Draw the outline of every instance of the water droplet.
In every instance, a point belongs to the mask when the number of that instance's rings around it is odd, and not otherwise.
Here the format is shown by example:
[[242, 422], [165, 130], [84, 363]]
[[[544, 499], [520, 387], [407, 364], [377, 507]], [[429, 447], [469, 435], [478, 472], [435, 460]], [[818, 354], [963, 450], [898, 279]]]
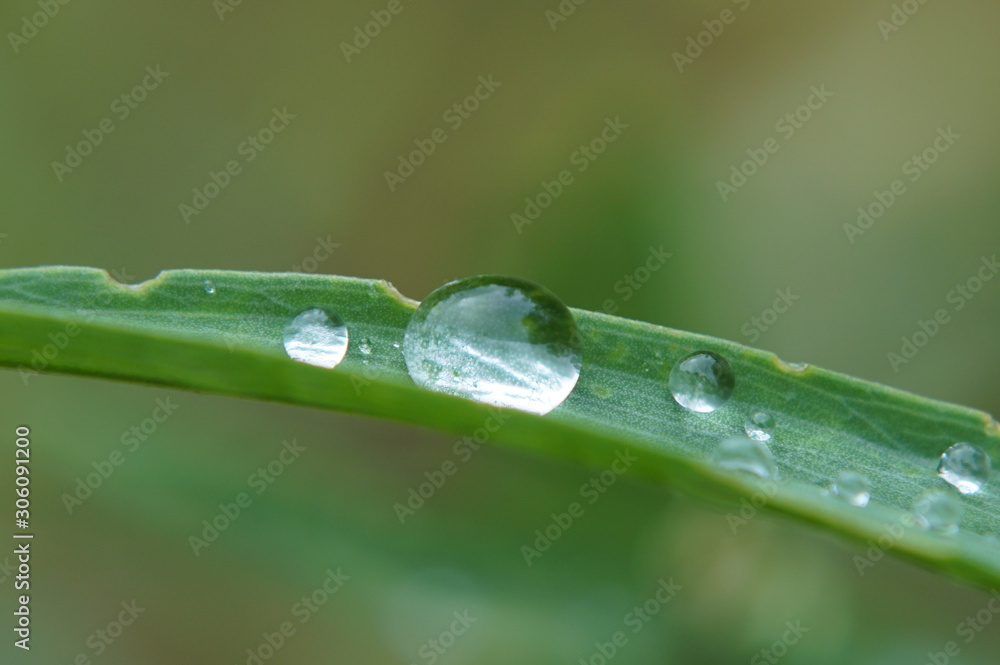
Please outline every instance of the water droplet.
[[748, 437], [756, 441], [760, 441], [765, 442], [771, 439], [775, 430], [776, 422], [773, 416], [766, 412], [760, 411], [749, 416], [745, 422], [745, 431]]
[[210, 280], [204, 280], [204, 289], [207, 294], [212, 295], [216, 293], [216, 287], [214, 283]]
[[398, 343], [394, 343], [396, 342], [392, 343], [392, 347], [395, 349], [400, 349], [401, 347], [402, 346]]
[[723, 405], [732, 394], [735, 383], [735, 376], [728, 362], [720, 356], [711, 352], [698, 352], [688, 356], [677, 363], [671, 370], [668, 381], [669, 389], [676, 401], [685, 408], [700, 413], [706, 413], [714, 411]]
[[713, 456], [714, 463], [725, 469], [746, 472], [764, 479], [772, 479], [777, 477], [778, 471], [774, 456], [766, 443], [743, 437], [734, 437], [723, 441], [719, 444]]
[[339, 364], [346, 354], [348, 343], [348, 330], [339, 317], [321, 308], [310, 308], [300, 313], [285, 326], [283, 337], [283, 342], [286, 352], [292, 359], [312, 365], [327, 368], [332, 368]]
[[358, 347], [360, 352], [365, 355], [370, 355], [372, 352], [372, 346], [371, 341], [367, 338], [362, 338], [359, 343]]
[[913, 509], [916, 520], [923, 528], [946, 533], [953, 533], [957, 532], [963, 511], [962, 505], [957, 498], [944, 492], [935, 490], [923, 493], [916, 501]]
[[868, 505], [871, 495], [871, 484], [867, 476], [851, 471], [841, 471], [830, 486], [830, 491], [832, 495], [855, 507], [864, 507]]
[[434, 291], [420, 305], [407, 327], [404, 338], [403, 355], [410, 375], [417, 384], [430, 389], [497, 406], [515, 408], [538, 414], [548, 413], [568, 397], [578, 380], [582, 362], [579, 333], [571, 312], [558, 298], [546, 289], [521, 279], [496, 276], [479, 276], [450, 283]]
[[980, 447], [964, 442], [960, 442], [951, 446], [941, 455], [937, 470], [938, 475], [956, 488], [963, 494], [972, 494], [978, 492], [988, 479], [991, 468], [991, 462], [989, 454]]

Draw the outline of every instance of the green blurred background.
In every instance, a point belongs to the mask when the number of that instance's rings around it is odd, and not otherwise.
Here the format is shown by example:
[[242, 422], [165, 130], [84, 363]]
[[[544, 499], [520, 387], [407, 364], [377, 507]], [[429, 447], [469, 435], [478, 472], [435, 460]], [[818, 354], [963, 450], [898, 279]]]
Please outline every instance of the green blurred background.
[[[168, 268], [293, 269], [387, 279], [416, 300], [448, 280], [477, 273], [510, 273], [545, 284], [574, 307], [600, 310], [611, 299], [622, 316], [752, 343], [781, 355], [1000, 414], [1000, 376], [996, 371], [1000, 284], [989, 282], [958, 311], [948, 296], [998, 250], [998, 5], [992, 2], [666, 2], [590, 0], [551, 27], [559, 3], [401, 0], [398, 13], [348, 62], [343, 49], [389, 2], [70, 2], [16, 0], [0, 8], [7, 45], [2, 60], [0, 265], [65, 264], [99, 266], [132, 283]], [[518, 552], [594, 472], [497, 449], [483, 448], [413, 517], [401, 526], [392, 507], [451, 455], [452, 437], [343, 415], [54, 375], [30, 380], [5, 371], [0, 376], [5, 439], [23, 422], [32, 427], [36, 500], [35, 649], [27, 656], [3, 640], [3, 662], [75, 663], [244, 663], [333, 569], [351, 578], [277, 650], [267, 663], [594, 663], [627, 614], [671, 578], [684, 589], [613, 657], [616, 663], [770, 662], [764, 653], [797, 621], [810, 630], [780, 658], [783, 663], [922, 663], [957, 638], [963, 663], [995, 663], [1000, 634], [990, 625], [967, 645], [955, 632], [960, 622], [984, 608], [991, 596], [887, 557], [860, 577], [851, 558], [863, 550], [797, 524], [760, 516], [733, 535], [722, 510], [641, 485], [618, 483], [531, 568]], [[194, 556], [188, 540], [293, 438], [307, 448], [212, 545]], [[179, 406], [83, 505], [69, 513], [60, 500], [166, 398]], [[894, 368], [887, 357], [942, 307], [952, 318], [912, 360]], [[437, 127], [448, 138], [392, 192], [384, 176]], [[535, 221], [518, 229], [511, 218], [566, 168], [574, 179]], [[180, 210], [232, 159], [240, 171], [189, 224]], [[845, 230], [897, 178], [906, 188], [878, 220], [852, 239]], [[771, 137], [779, 148], [725, 201], [718, 187]], [[628, 126], [583, 172], [572, 154], [599, 135], [610, 117]], [[295, 116], [251, 162], [239, 147], [284, 108]], [[914, 182], [904, 164], [949, 128], [959, 136]], [[115, 127], [70, 173], [52, 167], [106, 119]], [[146, 611], [98, 654], [94, 637], [133, 599]], [[475, 92], [482, 75], [501, 84], [456, 128], [445, 112]], [[478, 620], [432, 661], [426, 646], [450, 627], [458, 610]], [[637, 289], [619, 285], [661, 247], [672, 256]], [[807, 102], [814, 87], [833, 94], [794, 129], [781, 120]], [[169, 74], [129, 109], [120, 97], [142, 83], [149, 67]], [[13, 610], [12, 579], [0, 567], [3, 613]], [[676, 56], [701, 34], [702, 52], [679, 69]], [[767, 313], [780, 290], [798, 298], [786, 313]], [[11, 473], [3, 473], [2, 496], [11, 496]]]

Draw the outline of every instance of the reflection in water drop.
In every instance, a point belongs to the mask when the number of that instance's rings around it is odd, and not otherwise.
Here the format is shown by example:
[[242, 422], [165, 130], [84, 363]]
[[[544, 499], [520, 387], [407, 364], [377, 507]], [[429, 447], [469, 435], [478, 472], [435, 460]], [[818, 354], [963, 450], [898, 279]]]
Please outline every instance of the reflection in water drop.
[[714, 462], [721, 468], [749, 473], [764, 479], [777, 479], [778, 471], [774, 456], [766, 443], [743, 437], [734, 437], [723, 441], [719, 444], [713, 456]]
[[300, 313], [285, 326], [283, 337], [284, 347], [290, 358], [301, 362], [325, 368], [332, 368], [339, 364], [346, 354], [348, 343], [348, 330], [339, 317], [321, 308], [311, 308]]
[[913, 511], [917, 521], [923, 528], [949, 534], [957, 532], [963, 513], [962, 505], [956, 497], [942, 491], [934, 491], [925, 492], [917, 500], [914, 505]]
[[753, 414], [745, 421], [744, 428], [748, 437], [754, 440], [765, 442], [770, 440], [774, 433], [776, 426], [776, 422], [773, 416], [766, 412], [760, 411]]
[[668, 383], [669, 389], [675, 400], [686, 409], [701, 413], [706, 413], [714, 411], [726, 403], [732, 394], [735, 384], [735, 376], [728, 362], [717, 354], [710, 352], [698, 352], [688, 356], [677, 363], [670, 372]]
[[857, 507], [866, 507], [870, 500], [871, 483], [867, 477], [852, 471], [841, 471], [830, 487], [831, 494], [851, 505]]
[[991, 462], [989, 454], [980, 447], [964, 442], [960, 442], [951, 446], [941, 455], [937, 469], [937, 474], [947, 482], [955, 487], [963, 494], [973, 494], [979, 491], [988, 479], [991, 469]]
[[453, 282], [436, 290], [420, 305], [406, 329], [403, 352], [407, 368], [415, 383], [433, 390], [498, 406], [514, 408], [539, 414], [546, 414], [563, 402], [578, 382], [582, 361], [579, 336], [572, 314], [558, 298], [545, 289], [521, 279], [493, 276], [481, 276]]

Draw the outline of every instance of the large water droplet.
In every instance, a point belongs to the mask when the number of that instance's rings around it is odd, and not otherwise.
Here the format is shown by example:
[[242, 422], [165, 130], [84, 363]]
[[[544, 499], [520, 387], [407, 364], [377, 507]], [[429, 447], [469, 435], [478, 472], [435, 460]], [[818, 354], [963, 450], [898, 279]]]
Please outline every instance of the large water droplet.
[[921, 495], [914, 504], [913, 511], [917, 521], [923, 528], [946, 533], [952, 533], [957, 532], [963, 511], [962, 505], [956, 497], [941, 491], [929, 491]]
[[867, 476], [851, 471], [841, 471], [830, 487], [831, 494], [856, 507], [866, 507], [870, 500], [871, 484]]
[[716, 464], [725, 469], [746, 472], [764, 479], [772, 479], [777, 477], [778, 471], [774, 456], [766, 443], [743, 437], [735, 437], [721, 441], [714, 453], [713, 459]]
[[776, 422], [773, 416], [766, 412], [760, 411], [749, 416], [745, 422], [744, 427], [747, 436], [753, 440], [765, 442], [770, 440], [773, 436], [776, 426]]
[[346, 354], [348, 343], [348, 331], [342, 320], [336, 315], [321, 308], [310, 308], [297, 315], [284, 329], [283, 342], [287, 354], [294, 360], [325, 368], [332, 368], [339, 364]]
[[956, 488], [963, 494], [972, 494], [978, 492], [987, 481], [991, 470], [991, 462], [989, 454], [980, 447], [964, 442], [960, 442], [951, 446], [941, 455], [937, 470], [938, 475]]
[[735, 383], [735, 376], [728, 362], [717, 354], [710, 352], [698, 352], [688, 356], [677, 363], [671, 370], [668, 381], [668, 386], [674, 398], [681, 406], [695, 412], [706, 413], [714, 411], [723, 405], [731, 396]]
[[216, 293], [216, 287], [214, 283], [210, 280], [205, 280], [203, 285], [204, 289], [207, 294], [212, 295]]
[[449, 283], [430, 294], [420, 305], [407, 327], [404, 338], [403, 355], [410, 375], [417, 384], [433, 390], [497, 406], [515, 408], [539, 414], [547, 413], [563, 402], [572, 391], [580, 375], [581, 357], [579, 334], [571, 312], [556, 296], [542, 287], [521, 279], [495, 276], [480, 276]]

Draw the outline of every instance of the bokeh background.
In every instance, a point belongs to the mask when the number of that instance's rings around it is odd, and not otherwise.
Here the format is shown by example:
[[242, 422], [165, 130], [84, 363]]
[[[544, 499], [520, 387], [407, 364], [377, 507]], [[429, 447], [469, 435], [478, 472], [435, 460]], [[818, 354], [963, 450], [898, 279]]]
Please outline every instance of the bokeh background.
[[[752, 343], [777, 354], [1000, 414], [996, 334], [1000, 320], [1000, 280], [985, 282], [973, 298], [948, 299], [999, 248], [998, 4], [987, 2], [588, 1], [582, 4], [550, 2], [401, 0], [389, 23], [348, 59], [343, 46], [390, 4], [375, 1], [15, 2], [3, 3], [0, 81], [0, 266], [67, 264], [104, 267], [126, 283], [144, 280], [167, 268], [301, 270], [387, 279], [416, 300], [446, 281], [476, 273], [510, 273], [545, 284], [572, 306], [600, 310], [610, 299], [622, 316]], [[56, 375], [23, 383], [15, 372], [0, 373], [4, 437], [22, 422], [32, 426], [36, 476], [35, 650], [25, 655], [3, 640], [3, 663], [247, 663], [307, 595], [339, 568], [351, 578], [263, 663], [602, 663], [599, 649], [664, 579], [684, 589], [613, 657], [616, 663], [766, 662], [792, 621], [809, 629], [796, 644], [775, 651], [784, 663], [922, 663], [956, 636], [957, 624], [985, 607], [990, 595], [887, 557], [860, 577], [851, 558], [865, 549], [786, 521], [760, 516], [734, 535], [721, 511], [648, 486], [619, 482], [535, 566], [527, 567], [518, 549], [594, 472], [485, 447], [413, 517], [401, 526], [392, 507], [451, 455], [453, 437], [356, 417]], [[308, 449], [209, 547], [194, 557], [187, 540], [293, 438]], [[83, 505], [68, 513], [60, 496], [122, 444], [121, 435], [151, 416], [160, 398], [179, 406]], [[887, 357], [942, 307], [952, 318], [911, 360], [894, 367]], [[448, 138], [402, 182], [390, 187], [385, 176], [437, 128]], [[530, 225], [511, 220], [565, 168], [574, 180]], [[1000, 632], [989, 625], [951, 662], [994, 663]], [[861, 234], [844, 230], [898, 178], [906, 190]], [[233, 159], [240, 169], [197, 216], [180, 211]], [[582, 171], [576, 152], [618, 118], [628, 128]], [[69, 171], [53, 166], [107, 118], [114, 129]], [[777, 148], [734, 193], [719, 189], [769, 138]], [[500, 84], [457, 127], [446, 111], [475, 93], [481, 76]], [[451, 626], [457, 611], [478, 619], [443, 654], [431, 656], [427, 646]], [[133, 600], [145, 611], [103, 648], [97, 635]], [[672, 256], [637, 289], [617, 287], [659, 248]], [[294, 115], [262, 150], [240, 147], [270, 123], [275, 108]], [[12, 578], [0, 568], [3, 613], [13, 610]], [[781, 290], [795, 303], [778, 317], [768, 312]], [[935, 158], [914, 182], [912, 157]], [[948, 150], [934, 155], [937, 132], [950, 130]], [[804, 111], [813, 89], [830, 97]]]

